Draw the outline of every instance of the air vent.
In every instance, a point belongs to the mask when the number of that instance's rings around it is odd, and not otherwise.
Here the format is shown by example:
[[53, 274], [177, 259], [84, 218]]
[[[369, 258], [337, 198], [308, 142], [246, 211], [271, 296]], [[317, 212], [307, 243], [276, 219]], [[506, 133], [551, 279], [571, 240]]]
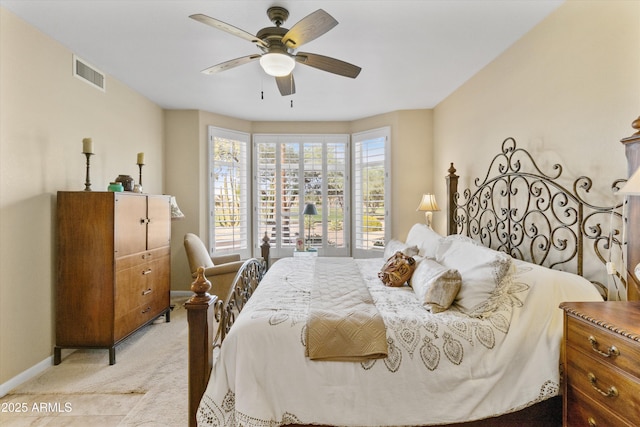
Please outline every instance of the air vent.
[[74, 76], [87, 83], [104, 92], [105, 92], [105, 85], [106, 83], [104, 74], [77, 56], [73, 55], [73, 72]]

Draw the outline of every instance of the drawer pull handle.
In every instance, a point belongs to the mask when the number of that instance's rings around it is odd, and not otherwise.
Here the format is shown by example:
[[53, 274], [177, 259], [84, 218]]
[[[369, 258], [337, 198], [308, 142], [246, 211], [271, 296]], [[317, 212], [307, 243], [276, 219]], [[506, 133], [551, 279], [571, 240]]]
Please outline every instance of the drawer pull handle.
[[142, 275], [147, 275], [151, 273], [152, 271], [152, 269], [148, 269], [144, 271], [143, 270]]
[[142, 259], [147, 259], [152, 257], [152, 254], [151, 253], [147, 253], [147, 254], [142, 255]]
[[593, 336], [592, 335], [588, 337], [588, 339], [592, 348], [592, 350], [601, 355], [604, 357], [619, 356], [620, 354], [619, 350], [615, 346], [611, 346], [608, 348], [606, 353], [598, 349], [598, 343], [597, 339]]
[[148, 307], [140, 313], [145, 314], [151, 310], [151, 308], [149, 305]]
[[597, 427], [597, 423], [596, 423], [595, 419], [594, 419], [591, 417], [588, 418], [588, 423], [589, 427]]
[[144, 296], [150, 294], [152, 291], [152, 289], [150, 288], [142, 292], [143, 297]]
[[587, 376], [592, 387], [593, 388], [599, 393], [603, 396], [608, 397], [617, 397], [618, 395], [618, 391], [616, 387], [612, 386], [606, 391], [601, 390], [597, 385], [597, 379], [595, 375], [593, 373], [589, 372]]

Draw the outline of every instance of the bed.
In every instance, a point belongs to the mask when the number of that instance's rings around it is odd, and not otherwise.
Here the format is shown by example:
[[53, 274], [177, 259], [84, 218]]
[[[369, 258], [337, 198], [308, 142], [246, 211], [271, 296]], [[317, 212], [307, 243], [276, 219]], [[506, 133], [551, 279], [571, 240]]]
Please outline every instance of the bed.
[[[377, 259], [323, 258], [284, 258], [274, 263], [265, 274], [265, 261], [250, 259], [238, 274], [233, 293], [219, 301], [211, 297], [201, 275], [191, 287], [195, 294], [186, 305], [189, 313], [189, 406], [190, 424], [220, 426], [338, 425], [351, 426], [486, 425], [559, 425], [562, 407], [558, 403], [563, 312], [557, 306], [564, 301], [597, 301], [606, 298], [615, 287], [624, 288], [623, 274], [606, 275], [604, 264], [622, 250], [621, 203], [603, 204], [588, 200], [594, 189], [590, 178], [580, 177], [567, 187], [561, 165], [553, 165], [551, 175], [542, 171], [528, 152], [518, 147], [514, 139], [508, 138], [492, 161], [485, 177], [474, 180], [474, 188], [459, 192], [453, 163], [448, 173], [448, 236], [441, 236], [423, 224], [414, 224], [406, 240], [387, 242], [384, 256]], [[379, 276], [388, 258], [397, 252], [410, 254], [415, 261], [409, 286], [385, 287]], [[615, 191], [624, 181], [617, 180], [604, 193]], [[268, 261], [268, 238], [263, 245], [263, 259]]]

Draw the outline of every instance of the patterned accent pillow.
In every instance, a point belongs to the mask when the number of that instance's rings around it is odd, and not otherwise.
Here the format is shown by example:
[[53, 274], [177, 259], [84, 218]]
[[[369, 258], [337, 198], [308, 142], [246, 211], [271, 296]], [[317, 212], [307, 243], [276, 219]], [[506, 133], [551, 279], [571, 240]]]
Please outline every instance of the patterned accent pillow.
[[489, 304], [490, 298], [500, 291], [501, 287], [499, 286], [502, 281], [512, 269], [512, 260], [510, 256], [467, 240], [458, 236], [453, 235], [444, 238], [439, 247], [436, 256], [436, 260], [448, 268], [458, 270], [462, 278], [462, 286], [455, 300], [455, 304], [462, 311], [474, 317], [488, 317], [496, 308]]
[[410, 280], [416, 266], [416, 262], [413, 257], [406, 255], [402, 252], [398, 251], [391, 257], [387, 261], [378, 274], [378, 276], [383, 283], [387, 286], [396, 287], [403, 286], [406, 282]]
[[462, 285], [461, 275], [457, 270], [448, 268], [431, 259], [424, 259], [418, 263], [409, 283], [421, 303], [430, 311], [434, 313], [438, 313], [447, 310], [454, 301]]

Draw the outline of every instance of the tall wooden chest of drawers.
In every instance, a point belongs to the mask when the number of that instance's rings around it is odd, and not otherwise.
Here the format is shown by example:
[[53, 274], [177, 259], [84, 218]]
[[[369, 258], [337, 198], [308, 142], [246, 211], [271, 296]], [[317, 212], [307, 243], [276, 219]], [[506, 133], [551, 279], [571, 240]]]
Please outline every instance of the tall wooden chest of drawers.
[[60, 364], [62, 348], [109, 348], [109, 364], [115, 364], [115, 346], [130, 334], [164, 314], [169, 322], [170, 303], [170, 197], [122, 192], [57, 192], [57, 231], [56, 340], [54, 351], [54, 364]]
[[564, 311], [564, 339], [563, 426], [640, 426], [640, 302], [609, 301], [611, 302], [578, 302], [564, 303], [560, 306]]

